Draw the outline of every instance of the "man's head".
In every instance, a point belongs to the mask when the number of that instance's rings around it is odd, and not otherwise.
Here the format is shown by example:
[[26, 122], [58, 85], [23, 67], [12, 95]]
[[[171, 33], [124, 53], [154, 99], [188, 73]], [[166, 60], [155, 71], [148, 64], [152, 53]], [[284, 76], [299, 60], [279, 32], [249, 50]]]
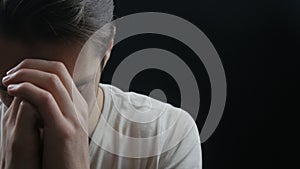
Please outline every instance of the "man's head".
[[[0, 77], [2, 78], [8, 70], [15, 66], [23, 60], [27, 58], [34, 58], [57, 61], [63, 62], [72, 76], [77, 63], [79, 53], [81, 52], [83, 45], [93, 33], [109, 22], [113, 19], [113, 8], [114, 10], [113, 0], [0, 0]], [[114, 26], [110, 25], [104, 27], [99, 35], [99, 41], [98, 45], [89, 55], [97, 55], [102, 53], [106, 53], [107, 60], [112, 46], [114, 33]], [[1, 92], [1, 99], [5, 101], [5, 93]], [[91, 59], [86, 59], [87, 64]], [[84, 58], [79, 61], [85, 62]], [[84, 65], [86, 63], [80, 63]]]

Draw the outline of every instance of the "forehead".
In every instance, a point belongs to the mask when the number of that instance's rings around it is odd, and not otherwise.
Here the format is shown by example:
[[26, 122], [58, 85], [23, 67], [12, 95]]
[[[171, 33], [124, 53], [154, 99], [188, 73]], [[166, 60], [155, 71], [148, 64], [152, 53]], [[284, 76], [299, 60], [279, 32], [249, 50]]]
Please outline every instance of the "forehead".
[[27, 58], [40, 59], [50, 60], [63, 62], [66, 66], [70, 73], [72, 71], [75, 63], [82, 46], [81, 44], [74, 42], [53, 42], [49, 43], [45, 42], [28, 42], [14, 39], [8, 39], [0, 38], [0, 76], [2, 76], [4, 71], [5, 72], [15, 66], [23, 60]]

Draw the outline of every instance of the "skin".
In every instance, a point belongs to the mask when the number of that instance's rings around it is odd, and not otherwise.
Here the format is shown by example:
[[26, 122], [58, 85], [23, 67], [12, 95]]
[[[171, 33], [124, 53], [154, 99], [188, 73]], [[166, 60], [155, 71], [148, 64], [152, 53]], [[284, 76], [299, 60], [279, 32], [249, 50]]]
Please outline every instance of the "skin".
[[[73, 42], [58, 42], [54, 43], [40, 42], [35, 42], [27, 43], [18, 40], [6, 39], [0, 38], [1, 63], [0, 64], [0, 77], [2, 77], [2, 85], [7, 87], [7, 93], [2, 91], [0, 93], [1, 99], [8, 108], [3, 118], [2, 129], [3, 129], [2, 140], [1, 160], [0, 164], [2, 169], [38, 169], [42, 168], [47, 169], [89, 169], [89, 150], [88, 135], [92, 135], [101, 112], [97, 111], [88, 111], [88, 105], [80, 92], [74, 85], [87, 77], [79, 76], [76, 80], [72, 79], [75, 64], [79, 53], [82, 48], [81, 44]], [[90, 88], [97, 94], [97, 105], [101, 111], [104, 99], [102, 88]], [[101, 72], [99, 67], [97, 73], [93, 82], [98, 83], [100, 78]], [[105, 64], [109, 57], [113, 42], [112, 42], [109, 49], [106, 53], [105, 60]]]

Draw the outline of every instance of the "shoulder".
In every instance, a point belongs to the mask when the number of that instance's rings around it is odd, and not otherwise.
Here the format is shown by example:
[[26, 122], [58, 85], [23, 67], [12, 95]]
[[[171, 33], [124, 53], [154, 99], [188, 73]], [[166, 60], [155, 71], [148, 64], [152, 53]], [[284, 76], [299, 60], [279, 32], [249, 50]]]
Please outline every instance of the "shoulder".
[[[125, 92], [116, 87], [109, 85], [101, 84], [104, 94], [104, 105], [99, 122], [92, 138], [91, 155], [96, 161], [113, 156], [119, 159], [128, 160], [131, 165], [136, 164], [137, 161], [154, 164], [160, 168], [201, 168], [201, 151], [199, 133], [196, 125], [192, 117], [185, 111], [181, 109], [146, 96], [133, 92]], [[130, 168], [135, 168], [131, 166]]]
[[170, 104], [159, 101], [148, 96], [133, 92], [125, 92], [118, 88], [111, 85], [101, 84], [105, 94], [106, 99], [110, 102], [111, 106], [115, 111], [109, 113], [118, 113], [124, 118], [133, 123], [148, 124], [155, 123], [161, 127], [165, 129], [169, 128], [170, 126], [175, 127], [174, 125], [181, 125], [181, 128], [185, 128], [187, 129], [195, 126], [194, 120], [189, 113], [182, 109], [174, 106]]
[[162, 151], [166, 151], [173, 148], [181, 142], [186, 141], [190, 143], [200, 143], [199, 133], [195, 122], [189, 113], [180, 108], [175, 107], [170, 104], [166, 103], [160, 101], [144, 95], [133, 92], [125, 92], [114, 86], [101, 84], [105, 94], [105, 97], [111, 97], [107, 99], [110, 103], [109, 116], [114, 120], [108, 119], [108, 120], [115, 129], [123, 135], [129, 136], [135, 138], [147, 138], [156, 139], [153, 143], [161, 144], [164, 145]]

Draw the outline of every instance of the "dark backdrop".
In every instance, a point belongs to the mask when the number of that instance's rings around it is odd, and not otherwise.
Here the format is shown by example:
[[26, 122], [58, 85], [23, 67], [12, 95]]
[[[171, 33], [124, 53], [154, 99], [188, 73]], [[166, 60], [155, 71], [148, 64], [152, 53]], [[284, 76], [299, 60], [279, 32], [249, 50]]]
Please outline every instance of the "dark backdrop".
[[[148, 1], [143, 0], [115, 0], [116, 8], [116, 18], [139, 12], [163, 12], [173, 14], [183, 18], [198, 26], [209, 38], [218, 52], [223, 63], [226, 74], [228, 86], [228, 96], [224, 115], [217, 129], [210, 139], [203, 144], [203, 169], [246, 169], [250, 168], [269, 169], [277, 167], [287, 168], [298, 156], [288, 153], [293, 149], [291, 135], [296, 133], [288, 129], [296, 128], [293, 118], [289, 117], [290, 113], [295, 111], [289, 106], [283, 106], [284, 102], [288, 100], [290, 105], [296, 102], [289, 94], [293, 94], [296, 87], [295, 81], [299, 77], [294, 74], [299, 64], [295, 61], [298, 56], [299, 37], [300, 1], [294, 0], [281, 1], [277, 0], [264, 1], [256, 0], [155, 0]], [[197, 79], [201, 94], [201, 105], [197, 123], [200, 131], [205, 120], [209, 106], [210, 92], [210, 86], [207, 73], [202, 63], [188, 47], [178, 41], [164, 36], [147, 34], [131, 37], [118, 44], [114, 49], [110, 60], [103, 74], [102, 82], [110, 84], [112, 74], [118, 65], [125, 57], [134, 52], [146, 48], [153, 47], [162, 48], [173, 52], [182, 58], [192, 69]], [[173, 79], [162, 72], [155, 70], [149, 70], [140, 73], [135, 77], [130, 86], [130, 90], [146, 94], [153, 89], [159, 87], [167, 92], [168, 102], [178, 107], [180, 101], [178, 91]], [[189, 60], [185, 59], [187, 55], [191, 56]], [[274, 121], [279, 117], [279, 122]], [[284, 91], [280, 91], [283, 87]]]

